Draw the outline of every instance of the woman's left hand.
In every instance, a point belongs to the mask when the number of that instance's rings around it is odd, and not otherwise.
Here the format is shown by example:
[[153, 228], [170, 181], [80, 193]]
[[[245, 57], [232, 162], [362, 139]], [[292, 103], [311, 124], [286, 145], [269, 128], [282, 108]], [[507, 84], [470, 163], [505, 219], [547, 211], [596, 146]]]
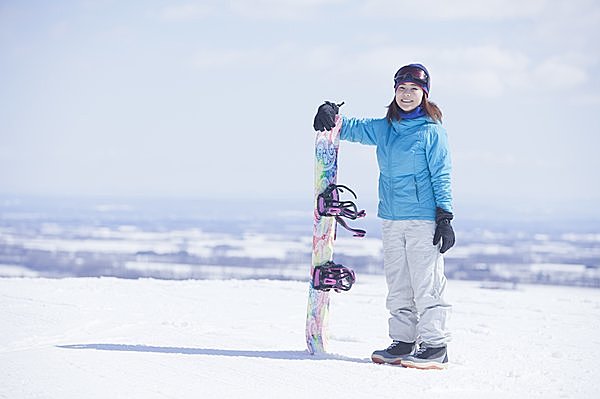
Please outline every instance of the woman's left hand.
[[442, 243], [440, 250], [442, 254], [451, 248], [455, 243], [455, 234], [452, 227], [450, 222], [453, 218], [453, 214], [442, 209], [438, 207], [436, 210], [436, 227], [433, 240], [433, 245], [438, 245], [441, 239]]

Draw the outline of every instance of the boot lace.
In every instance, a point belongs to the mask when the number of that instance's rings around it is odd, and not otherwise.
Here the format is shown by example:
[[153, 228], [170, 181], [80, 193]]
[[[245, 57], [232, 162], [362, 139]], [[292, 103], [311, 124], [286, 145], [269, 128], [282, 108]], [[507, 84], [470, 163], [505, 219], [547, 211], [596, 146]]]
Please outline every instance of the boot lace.
[[420, 346], [419, 348], [413, 356], [418, 357], [424, 353], [428, 348], [427, 346]]
[[389, 346], [386, 350], [388, 350], [388, 351], [395, 348], [396, 347], [401, 344], [403, 344], [403, 342], [402, 341], [394, 340]]

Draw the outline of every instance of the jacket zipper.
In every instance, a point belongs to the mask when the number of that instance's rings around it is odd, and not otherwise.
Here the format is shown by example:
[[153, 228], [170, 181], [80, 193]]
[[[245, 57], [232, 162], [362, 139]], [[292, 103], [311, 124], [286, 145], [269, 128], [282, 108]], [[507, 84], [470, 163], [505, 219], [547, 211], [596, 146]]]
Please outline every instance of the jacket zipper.
[[[393, 183], [392, 162], [392, 157], [393, 151], [390, 151], [388, 158], [388, 171], [389, 175], [390, 193], [390, 210], [392, 215], [392, 219], [396, 218], [394, 206], [394, 188]], [[390, 148], [392, 147], [391, 145]]]

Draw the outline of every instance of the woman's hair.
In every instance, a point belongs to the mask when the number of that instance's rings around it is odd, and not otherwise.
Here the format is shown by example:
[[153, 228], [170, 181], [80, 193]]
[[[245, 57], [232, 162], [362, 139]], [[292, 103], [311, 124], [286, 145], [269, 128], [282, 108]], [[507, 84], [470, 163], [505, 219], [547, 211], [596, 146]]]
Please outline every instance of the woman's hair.
[[[424, 93], [421, 105], [427, 116], [428, 116], [436, 122], [442, 123], [442, 112], [438, 106], [434, 103], [429, 101], [426, 93]], [[388, 107], [386, 118], [390, 124], [393, 120], [401, 121], [401, 110], [396, 101], [395, 96], [394, 98]]]

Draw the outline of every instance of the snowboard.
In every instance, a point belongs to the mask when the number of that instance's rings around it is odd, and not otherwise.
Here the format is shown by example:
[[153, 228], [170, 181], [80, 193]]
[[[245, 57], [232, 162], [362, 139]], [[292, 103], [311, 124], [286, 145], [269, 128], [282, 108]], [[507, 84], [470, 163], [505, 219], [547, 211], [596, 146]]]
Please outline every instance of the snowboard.
[[326, 352], [327, 344], [327, 334], [329, 303], [329, 292], [314, 289], [312, 281], [315, 266], [321, 265], [333, 259], [333, 247], [336, 231], [336, 218], [320, 216], [317, 208], [318, 196], [331, 184], [335, 184], [337, 180], [337, 158], [339, 146], [339, 136], [342, 124], [342, 118], [336, 114], [335, 125], [330, 131], [317, 132], [315, 143], [315, 175], [314, 198], [315, 203], [313, 231], [313, 248], [310, 272], [311, 280], [309, 288], [306, 327], [306, 338], [309, 354], [317, 354]]

